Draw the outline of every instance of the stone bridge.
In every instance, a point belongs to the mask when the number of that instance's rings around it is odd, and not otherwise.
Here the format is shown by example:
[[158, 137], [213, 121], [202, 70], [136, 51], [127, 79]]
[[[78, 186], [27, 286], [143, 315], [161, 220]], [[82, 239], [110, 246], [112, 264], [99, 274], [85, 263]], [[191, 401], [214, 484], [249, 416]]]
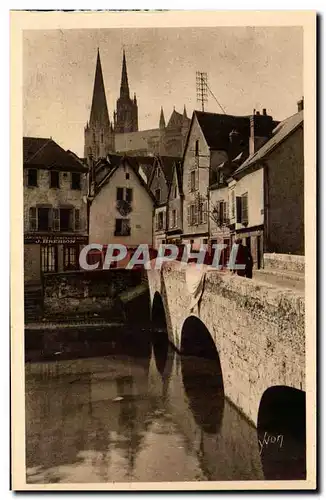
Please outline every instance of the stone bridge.
[[215, 356], [220, 368], [220, 376], [225, 396], [257, 427], [263, 413], [271, 418], [277, 408], [283, 410], [284, 418], [287, 404], [301, 412], [301, 424], [305, 423], [305, 341], [304, 294], [296, 291], [278, 287], [262, 281], [248, 279], [206, 267], [199, 270], [193, 265], [183, 265], [178, 262], [168, 262], [163, 265], [161, 270], [152, 269], [147, 271], [151, 304], [152, 320], [158, 331], [166, 328], [170, 342], [180, 354], [210, 357]]

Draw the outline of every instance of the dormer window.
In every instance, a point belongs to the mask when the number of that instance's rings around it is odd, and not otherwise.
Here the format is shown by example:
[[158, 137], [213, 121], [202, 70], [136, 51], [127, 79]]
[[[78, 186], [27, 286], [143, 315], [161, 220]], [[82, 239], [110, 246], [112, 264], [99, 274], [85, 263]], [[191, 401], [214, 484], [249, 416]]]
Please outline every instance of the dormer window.
[[157, 202], [160, 203], [161, 199], [161, 191], [160, 189], [156, 189], [155, 192], [155, 197]]
[[199, 154], [199, 140], [196, 140], [195, 145], [195, 155], [198, 156]]

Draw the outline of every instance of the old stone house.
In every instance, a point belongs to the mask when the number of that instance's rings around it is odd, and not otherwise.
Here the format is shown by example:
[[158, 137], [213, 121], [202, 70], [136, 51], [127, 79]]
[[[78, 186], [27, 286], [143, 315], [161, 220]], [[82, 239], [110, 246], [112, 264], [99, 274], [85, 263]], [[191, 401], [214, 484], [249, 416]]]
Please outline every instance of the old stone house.
[[181, 244], [181, 237], [183, 229], [183, 197], [182, 174], [182, 161], [175, 161], [173, 165], [172, 177], [167, 200], [167, 215], [166, 238], [166, 243]]
[[303, 142], [303, 116], [302, 101], [299, 105], [300, 111], [277, 125], [271, 138], [242, 164], [233, 174], [229, 184], [230, 195], [235, 199], [235, 208], [234, 217], [231, 222], [235, 223], [234, 237], [242, 239], [251, 249], [254, 261], [258, 268], [263, 265], [263, 252], [270, 252], [304, 254], [304, 165]]
[[93, 167], [92, 179], [89, 196], [90, 202], [89, 229], [89, 242], [105, 245], [114, 243], [123, 244], [129, 248], [134, 248], [141, 244], [153, 245], [152, 223], [154, 212], [155, 199], [139, 171], [139, 166], [134, 158], [116, 155], [110, 155], [99, 160]]
[[46, 138], [23, 137], [24, 202], [24, 278], [26, 283], [41, 283], [43, 273], [63, 271], [78, 269], [79, 249], [88, 242], [87, 223], [87, 176], [88, 168], [73, 152], [63, 150], [54, 140]]
[[154, 245], [156, 249], [161, 244], [166, 242], [167, 218], [167, 204], [168, 196], [172, 180], [173, 170], [173, 165], [178, 158], [167, 156], [157, 156], [154, 162], [152, 172], [149, 178], [148, 186], [155, 198], [156, 204], [153, 223], [154, 241]]

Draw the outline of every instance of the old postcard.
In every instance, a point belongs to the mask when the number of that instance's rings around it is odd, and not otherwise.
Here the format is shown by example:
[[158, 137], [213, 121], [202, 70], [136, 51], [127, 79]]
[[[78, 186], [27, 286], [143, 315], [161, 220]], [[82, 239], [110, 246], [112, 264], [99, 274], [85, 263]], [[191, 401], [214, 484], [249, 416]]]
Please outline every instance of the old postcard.
[[316, 489], [316, 452], [315, 207], [316, 203], [315, 104], [316, 71], [315, 62], [315, 12], [235, 12], [17, 12], [11, 12], [11, 51], [12, 327], [12, 486], [14, 490], [202, 490]]

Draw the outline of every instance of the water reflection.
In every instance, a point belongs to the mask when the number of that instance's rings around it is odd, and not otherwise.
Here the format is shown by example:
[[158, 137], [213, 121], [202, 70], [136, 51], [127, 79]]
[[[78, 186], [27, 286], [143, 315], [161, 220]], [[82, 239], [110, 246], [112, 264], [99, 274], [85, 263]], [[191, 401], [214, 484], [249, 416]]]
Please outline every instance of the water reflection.
[[27, 480], [31, 483], [82, 483], [140, 481], [255, 480], [275, 478], [275, 469], [268, 468], [266, 451], [261, 456], [256, 430], [224, 397], [223, 383], [218, 356], [214, 359], [195, 356], [178, 356], [163, 336], [154, 337], [150, 357], [110, 356], [99, 358], [26, 365], [26, 446]]
[[306, 479], [306, 427], [305, 392], [293, 388], [282, 386], [277, 386], [269, 388], [263, 395], [260, 406], [258, 418], [258, 439], [265, 478], [275, 480]]

